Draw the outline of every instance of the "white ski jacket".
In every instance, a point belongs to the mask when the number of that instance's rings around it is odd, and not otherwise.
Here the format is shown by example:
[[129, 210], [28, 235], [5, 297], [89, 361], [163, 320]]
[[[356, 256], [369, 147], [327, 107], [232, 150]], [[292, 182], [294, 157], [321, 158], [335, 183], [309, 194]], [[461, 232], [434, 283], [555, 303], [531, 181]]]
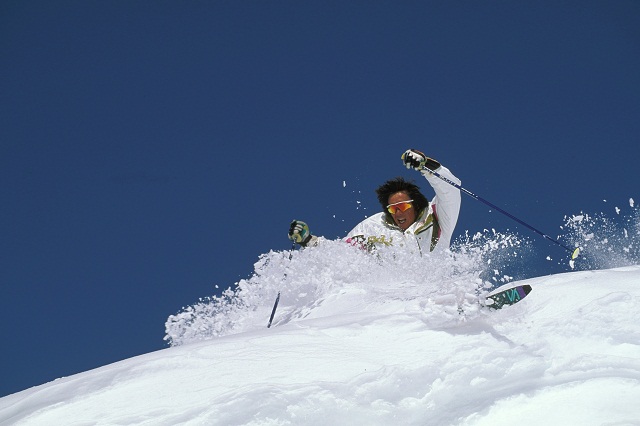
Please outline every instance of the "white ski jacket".
[[[392, 221], [388, 221], [384, 212], [378, 213], [366, 219], [353, 228], [344, 239], [348, 242], [364, 243], [367, 247], [385, 245], [401, 246], [408, 245], [415, 245], [420, 253], [444, 250], [448, 248], [458, 219], [461, 202], [461, 194], [457, 188], [424, 170], [421, 172], [435, 191], [435, 196], [430, 202], [428, 207], [418, 214], [416, 221], [407, 229], [403, 231]], [[456, 177], [443, 165], [434, 171], [459, 185], [461, 181]]]

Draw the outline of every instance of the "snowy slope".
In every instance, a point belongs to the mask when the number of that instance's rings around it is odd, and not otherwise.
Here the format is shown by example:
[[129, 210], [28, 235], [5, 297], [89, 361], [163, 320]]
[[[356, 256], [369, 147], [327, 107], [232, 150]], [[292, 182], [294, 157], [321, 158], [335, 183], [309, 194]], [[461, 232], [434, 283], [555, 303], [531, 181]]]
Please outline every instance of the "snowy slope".
[[575, 272], [526, 280], [534, 290], [523, 302], [498, 312], [481, 311], [455, 321], [435, 321], [448, 311], [433, 308], [448, 301], [434, 296], [409, 297], [417, 288], [400, 280], [387, 293], [363, 282], [338, 285], [336, 276], [330, 277], [336, 288], [322, 294], [322, 303], [311, 304], [311, 295], [294, 309], [285, 302], [289, 292], [283, 292], [283, 315], [289, 319], [269, 329], [265, 328], [270, 302], [250, 310], [261, 323], [259, 327], [244, 316], [244, 330], [151, 353], [35, 387], [0, 399], [0, 425], [291, 425], [363, 424], [372, 425], [565, 425], [640, 424], [640, 265], [608, 270]]

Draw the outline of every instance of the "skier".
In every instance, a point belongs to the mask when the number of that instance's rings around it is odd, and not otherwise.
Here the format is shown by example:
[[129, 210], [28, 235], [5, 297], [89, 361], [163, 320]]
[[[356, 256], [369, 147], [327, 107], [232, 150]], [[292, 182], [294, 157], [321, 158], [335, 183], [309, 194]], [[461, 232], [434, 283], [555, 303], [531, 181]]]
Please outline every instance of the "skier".
[[[399, 177], [388, 181], [377, 188], [376, 192], [383, 211], [368, 218], [357, 225], [345, 236], [345, 241], [362, 246], [370, 251], [380, 246], [392, 246], [416, 245], [420, 253], [427, 251], [444, 250], [449, 247], [460, 209], [461, 197], [459, 189], [435, 177], [429, 170], [434, 171], [459, 185], [461, 181], [437, 161], [414, 149], [406, 150], [401, 158], [407, 169], [414, 169], [420, 172], [434, 189], [436, 195], [431, 202], [420, 192], [418, 186]], [[311, 233], [307, 224], [299, 220], [295, 220], [291, 223], [288, 238], [304, 247], [312, 247], [317, 245], [321, 239]]]

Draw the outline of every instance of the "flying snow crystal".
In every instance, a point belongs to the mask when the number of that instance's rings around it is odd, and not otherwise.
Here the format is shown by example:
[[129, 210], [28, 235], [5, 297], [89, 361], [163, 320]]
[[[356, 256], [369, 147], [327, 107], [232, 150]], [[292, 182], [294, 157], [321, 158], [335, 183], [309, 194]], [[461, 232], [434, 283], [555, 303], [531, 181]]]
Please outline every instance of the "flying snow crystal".
[[571, 221], [575, 223], [576, 222], [580, 222], [584, 219], [584, 215], [577, 215], [572, 217]]
[[343, 181], [343, 188], [347, 187], [346, 186], [346, 181]]
[[634, 205], [634, 200], [635, 199], [631, 198], [629, 200], [630, 207], [632, 207], [633, 209]]

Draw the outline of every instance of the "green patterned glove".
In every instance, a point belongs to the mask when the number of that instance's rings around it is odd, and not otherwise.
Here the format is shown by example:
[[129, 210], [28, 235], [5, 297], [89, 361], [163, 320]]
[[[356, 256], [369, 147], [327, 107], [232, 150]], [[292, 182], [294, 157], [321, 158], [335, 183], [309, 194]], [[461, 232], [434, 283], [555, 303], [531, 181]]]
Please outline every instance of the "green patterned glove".
[[305, 222], [297, 220], [291, 221], [291, 223], [288, 235], [288, 238], [304, 247], [311, 240], [312, 236], [310, 230], [308, 226]]

